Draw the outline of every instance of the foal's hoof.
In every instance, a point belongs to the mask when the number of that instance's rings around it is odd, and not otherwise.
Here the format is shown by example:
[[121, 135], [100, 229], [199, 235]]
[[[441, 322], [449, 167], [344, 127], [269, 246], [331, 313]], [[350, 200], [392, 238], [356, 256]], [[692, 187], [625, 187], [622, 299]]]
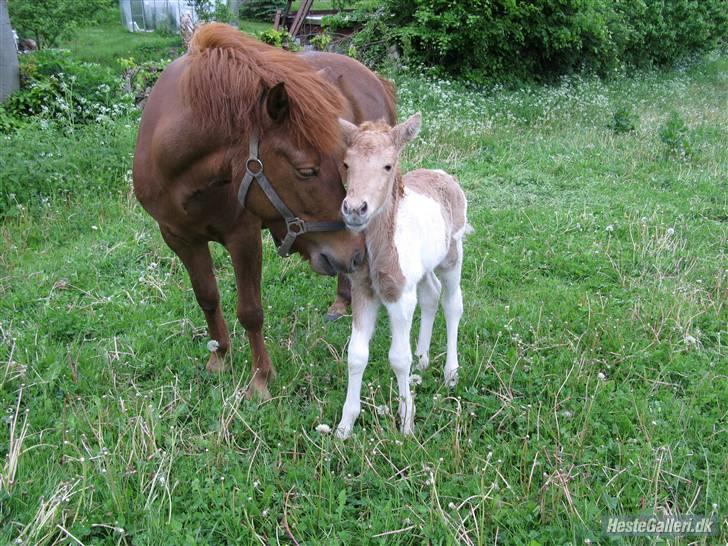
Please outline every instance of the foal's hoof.
[[336, 428], [335, 432], [335, 436], [337, 439], [344, 440], [348, 439], [352, 433], [352, 427], [340, 426]]
[[206, 368], [208, 372], [213, 373], [220, 373], [224, 371], [225, 366], [224, 362], [225, 358], [224, 355], [217, 352], [213, 352], [210, 357], [207, 363]]
[[344, 302], [336, 301], [329, 308], [325, 316], [325, 321], [332, 322], [338, 320], [347, 314], [347, 306]]
[[458, 369], [457, 368], [451, 371], [445, 371], [444, 377], [446, 386], [451, 389], [456, 387], [459, 379]]

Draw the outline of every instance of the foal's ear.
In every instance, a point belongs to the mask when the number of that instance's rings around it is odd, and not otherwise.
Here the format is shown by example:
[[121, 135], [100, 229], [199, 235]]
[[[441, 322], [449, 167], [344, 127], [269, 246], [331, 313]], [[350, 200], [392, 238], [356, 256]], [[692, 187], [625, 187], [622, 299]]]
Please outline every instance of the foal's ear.
[[274, 122], [279, 123], [283, 121], [288, 117], [289, 111], [289, 98], [283, 82], [280, 82], [274, 86], [268, 91], [266, 99], [266, 110], [269, 116]]
[[342, 118], [339, 118], [339, 122], [344, 140], [346, 146], [350, 146], [358, 130], [358, 127], [352, 123]]
[[402, 123], [394, 127], [392, 130], [393, 137], [395, 144], [398, 148], [402, 148], [406, 144], [416, 138], [421, 128], [421, 114], [418, 112]]

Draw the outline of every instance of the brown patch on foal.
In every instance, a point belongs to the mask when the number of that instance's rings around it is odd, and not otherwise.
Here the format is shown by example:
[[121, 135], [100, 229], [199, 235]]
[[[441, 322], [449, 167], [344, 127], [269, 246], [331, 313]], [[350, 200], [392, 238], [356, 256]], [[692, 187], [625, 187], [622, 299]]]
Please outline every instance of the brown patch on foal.
[[464, 194], [455, 177], [443, 171], [422, 169], [418, 169], [407, 173], [404, 177], [404, 185], [416, 192], [429, 197], [440, 204], [444, 220], [449, 230], [451, 239], [447, 256], [440, 268], [447, 270], [451, 268], [456, 264], [458, 256], [456, 242], [453, 237], [455, 233], [466, 227], [466, 202]]

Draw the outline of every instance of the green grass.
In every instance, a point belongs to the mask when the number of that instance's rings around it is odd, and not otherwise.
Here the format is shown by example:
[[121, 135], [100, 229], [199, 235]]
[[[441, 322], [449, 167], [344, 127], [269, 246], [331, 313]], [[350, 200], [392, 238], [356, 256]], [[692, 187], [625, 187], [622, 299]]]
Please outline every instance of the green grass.
[[[122, 25], [118, 18], [111, 18], [97, 26], [82, 29], [76, 33], [74, 37], [61, 43], [61, 47], [71, 50], [75, 58], [84, 61], [97, 63], [119, 69], [119, 59], [132, 57], [139, 63], [149, 60], [164, 58], [171, 59], [175, 58], [184, 52], [182, 39], [178, 33], [152, 32], [128, 32]], [[254, 34], [271, 28], [272, 23], [242, 20], [239, 25], [240, 29], [250, 34]]]
[[[444, 167], [458, 176], [468, 195], [474, 233], [466, 242], [460, 384], [451, 392], [442, 386], [444, 324], [437, 318], [433, 363], [417, 390], [416, 439], [401, 438], [392, 417], [377, 414], [377, 405], [396, 410], [396, 385], [387, 363], [387, 321], [382, 317], [365, 379], [364, 409], [351, 440], [340, 442], [314, 431], [320, 422], [335, 426], [344, 400], [349, 319], [326, 325], [322, 316], [335, 288], [331, 280], [314, 275], [298, 258], [280, 260], [266, 236], [264, 282], [267, 343], [278, 372], [270, 403], [256, 404], [239, 396], [249, 377], [249, 349], [234, 316], [234, 278], [224, 251], [213, 244], [219, 282], [234, 341], [233, 370], [217, 377], [206, 374], [206, 329], [183, 268], [162, 241], [154, 223], [134, 201], [128, 180], [136, 124], [128, 120], [66, 132], [30, 127], [3, 139], [0, 161], [31, 188], [52, 154], [64, 188], [74, 176], [78, 190], [42, 197], [23, 195], [0, 229], [0, 395], [6, 417], [0, 440], [5, 459], [0, 496], [0, 542], [71, 543], [70, 533], [84, 544], [216, 544], [291, 541], [312, 544], [561, 544], [608, 543], [599, 526], [603, 515], [661, 511], [721, 515], [721, 536], [698, 544], [728, 541], [728, 432], [728, 378], [726, 281], [728, 141], [728, 58], [716, 54], [682, 70], [603, 82], [572, 77], [557, 87], [475, 91], [454, 83], [399, 75], [400, 118], [421, 109], [426, 128], [407, 153], [406, 166]], [[626, 105], [637, 120], [635, 131], [618, 133], [609, 128], [616, 111]], [[668, 134], [675, 115], [685, 122], [674, 138], [689, 142], [690, 155], [681, 154]], [[85, 151], [87, 166], [79, 172], [77, 158]]]

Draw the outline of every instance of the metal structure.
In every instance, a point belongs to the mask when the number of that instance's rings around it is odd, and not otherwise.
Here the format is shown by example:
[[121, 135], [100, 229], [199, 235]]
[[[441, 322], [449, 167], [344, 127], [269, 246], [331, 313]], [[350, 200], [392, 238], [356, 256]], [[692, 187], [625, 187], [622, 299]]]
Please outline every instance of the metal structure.
[[16, 41], [11, 26], [8, 11], [7, 0], [0, 0], [0, 101], [2, 101], [15, 91], [19, 89], [19, 70]]
[[[177, 32], [183, 15], [188, 11], [195, 24], [199, 22], [200, 18], [191, 1], [187, 0], [119, 0], [122, 25], [131, 32], [163, 30], [171, 32]], [[226, 4], [236, 20], [241, 0], [213, 0], [213, 2]]]

